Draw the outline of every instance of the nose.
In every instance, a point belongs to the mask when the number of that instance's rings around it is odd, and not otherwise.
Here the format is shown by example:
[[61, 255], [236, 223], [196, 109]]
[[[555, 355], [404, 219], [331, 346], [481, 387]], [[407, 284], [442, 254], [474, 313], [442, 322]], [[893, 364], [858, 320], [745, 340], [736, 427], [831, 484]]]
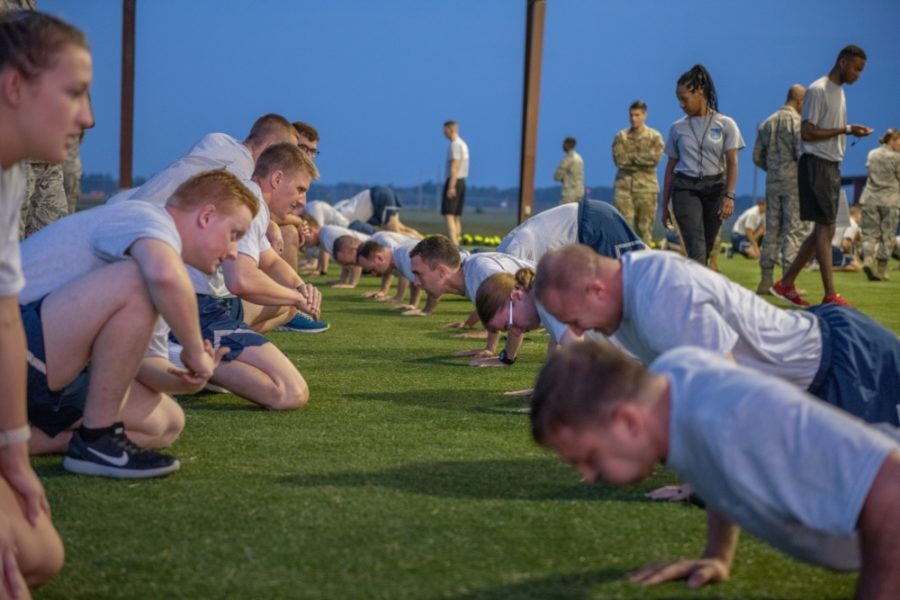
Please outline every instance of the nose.
[[226, 258], [233, 260], [236, 260], [237, 256], [237, 242], [230, 242], [227, 249]]
[[92, 108], [87, 94], [85, 94], [82, 99], [77, 116], [77, 124], [82, 129], [87, 129], [91, 128], [95, 125]]

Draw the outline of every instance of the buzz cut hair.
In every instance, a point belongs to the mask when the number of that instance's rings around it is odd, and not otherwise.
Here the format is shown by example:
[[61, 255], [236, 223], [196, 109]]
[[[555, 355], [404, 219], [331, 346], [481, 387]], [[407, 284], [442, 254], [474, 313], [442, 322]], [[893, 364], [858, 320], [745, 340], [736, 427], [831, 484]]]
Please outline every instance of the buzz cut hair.
[[309, 175], [312, 181], [318, 179], [319, 175], [318, 169], [306, 153], [295, 144], [285, 142], [271, 145], [260, 155], [256, 162], [253, 177], [264, 178], [278, 170], [291, 174], [301, 171]]
[[630, 105], [629, 110], [639, 110], [647, 113], [647, 105], [644, 101], [640, 100], [636, 100]]
[[858, 58], [863, 60], [867, 60], [867, 56], [863, 49], [856, 45], [851, 44], [844, 47], [840, 52], [837, 58], [838, 61], [848, 58]]
[[454, 269], [458, 268], [461, 264], [461, 256], [457, 247], [450, 239], [442, 235], [436, 235], [427, 237], [419, 242], [410, 252], [410, 258], [418, 256], [432, 269], [436, 268], [440, 263]]

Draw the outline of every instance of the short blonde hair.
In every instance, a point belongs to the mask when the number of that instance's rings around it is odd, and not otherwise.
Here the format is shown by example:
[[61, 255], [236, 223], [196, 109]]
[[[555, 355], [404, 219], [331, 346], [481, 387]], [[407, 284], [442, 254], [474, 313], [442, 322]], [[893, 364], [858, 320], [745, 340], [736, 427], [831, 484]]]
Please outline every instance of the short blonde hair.
[[294, 173], [300, 171], [307, 173], [313, 181], [319, 178], [318, 169], [306, 153], [295, 144], [287, 143], [278, 143], [268, 147], [257, 159], [253, 177], [265, 178], [273, 172], [279, 170], [285, 173]]
[[178, 187], [167, 202], [167, 206], [171, 206], [181, 210], [192, 211], [206, 204], [212, 204], [219, 210], [227, 214], [234, 213], [240, 206], [246, 206], [254, 218], [259, 210], [259, 202], [256, 196], [234, 175], [224, 169], [216, 169], [203, 172], [192, 177]]

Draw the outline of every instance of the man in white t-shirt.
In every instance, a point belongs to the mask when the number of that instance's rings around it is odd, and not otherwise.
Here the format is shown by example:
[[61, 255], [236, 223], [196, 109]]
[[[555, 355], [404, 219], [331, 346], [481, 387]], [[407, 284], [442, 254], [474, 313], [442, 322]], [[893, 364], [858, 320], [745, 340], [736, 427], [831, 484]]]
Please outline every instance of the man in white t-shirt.
[[469, 173], [469, 150], [467, 145], [460, 136], [458, 124], [452, 120], [444, 122], [443, 129], [443, 134], [451, 142], [448, 150], [446, 172], [447, 177], [442, 194], [441, 214], [444, 215], [447, 223], [449, 239], [458, 244], [461, 233], [461, 225], [460, 218], [464, 208], [466, 185], [466, 179]]
[[[27, 284], [19, 298], [28, 347], [28, 401], [32, 453], [67, 452], [63, 467], [81, 474], [128, 478], [162, 476], [180, 468], [178, 460], [150, 449], [171, 445], [184, 427], [183, 412], [173, 398], [156, 390], [177, 388], [180, 383], [160, 380], [168, 376], [194, 391], [205, 384], [220, 358], [201, 338], [196, 301], [184, 263], [210, 274], [223, 260], [235, 257], [237, 240], [244, 234], [258, 208], [257, 200], [234, 176], [220, 169], [193, 177], [177, 188], [163, 207], [137, 201], [106, 205], [61, 219], [28, 238], [21, 247]], [[141, 382], [143, 362], [159, 314], [185, 344], [181, 355], [184, 371], [158, 373], [155, 386]]]
[[[475, 305], [478, 289], [482, 283], [493, 274], [504, 272], [514, 274], [521, 268], [535, 268], [534, 262], [498, 252], [481, 252], [464, 257], [450, 239], [438, 234], [424, 239], [410, 252], [411, 268], [415, 278], [415, 283], [438, 300], [444, 293], [465, 296]], [[515, 351], [521, 343], [521, 336], [508, 335], [505, 349], [496, 357], [494, 356], [502, 331], [488, 331], [486, 346], [480, 349], [455, 352], [456, 356], [474, 356], [469, 365], [491, 367], [510, 365], [515, 361]], [[473, 327], [479, 320], [478, 311], [474, 311], [464, 323], [452, 323], [449, 327], [465, 329]]]
[[401, 222], [399, 215], [401, 204], [398, 196], [392, 188], [384, 186], [376, 186], [361, 191], [350, 198], [338, 201], [333, 208], [350, 222], [349, 227], [373, 235], [378, 227], [388, 231], [421, 237], [419, 232]]
[[729, 257], [735, 252], [754, 260], [758, 260], [760, 256], [760, 250], [759, 243], [762, 239], [765, 232], [765, 221], [766, 203], [765, 199], [761, 199], [757, 204], [744, 211], [734, 223], [731, 234], [732, 245], [729, 253]]
[[[427, 294], [426, 306], [421, 310], [417, 307], [421, 297], [421, 288], [414, 283], [416, 276], [412, 273], [410, 253], [420, 240], [415, 240], [395, 245], [379, 243], [373, 239], [365, 242], [358, 248], [357, 261], [364, 271], [385, 277], [395, 272], [399, 279], [396, 295], [386, 301], [401, 303], [397, 308], [406, 316], [429, 316], [438, 305], [439, 300], [432, 295]], [[404, 296], [407, 286], [411, 292], [407, 303], [403, 304]]]
[[815, 222], [814, 231], [804, 240], [794, 260], [781, 279], [772, 286], [771, 293], [797, 307], [808, 307], [809, 303], [801, 298], [794, 285], [796, 277], [815, 255], [818, 261], [825, 294], [822, 302], [849, 306], [846, 300], [836, 292], [833, 282], [831, 260], [831, 241], [834, 236], [840, 186], [840, 164], [843, 159], [847, 136], [866, 137], [874, 131], [862, 125], [847, 124], [846, 107], [843, 84], [850, 85], [857, 81], [865, 66], [867, 56], [859, 46], [849, 45], [842, 49], [830, 72], [810, 85], [805, 96], [801, 116], [801, 154], [798, 165], [800, 216], [803, 221]]
[[312, 329], [307, 322], [296, 328], [294, 322], [299, 319], [308, 320], [300, 311], [318, 317], [321, 297], [313, 286], [306, 284], [270, 245], [266, 236], [271, 214], [283, 216], [300, 205], [312, 179], [318, 175], [316, 168], [305, 152], [293, 144], [272, 145], [258, 158], [252, 180], [246, 185], [261, 198], [260, 211], [238, 245], [236, 259], [227, 261], [211, 276], [195, 270], [190, 271], [197, 296], [202, 336], [216, 348], [225, 347], [230, 349], [212, 375], [212, 382], [265, 408], [273, 410], [292, 410], [302, 407], [309, 399], [308, 386], [294, 364], [261, 333], [280, 326], [292, 331], [319, 332], [328, 328], [327, 322], [319, 322], [319, 328]]
[[[365, 243], [371, 242], [391, 249], [402, 244], [414, 244], [420, 240], [421, 236], [416, 237], [392, 231], [381, 231], [375, 233], [367, 239], [362, 239], [354, 235], [344, 235], [336, 239], [333, 246], [334, 257], [343, 267], [354, 268], [361, 272], [364, 268], [359, 260], [359, 249]], [[389, 268], [386, 273], [382, 273], [382, 284], [379, 290], [364, 293], [362, 297], [385, 301], [388, 297], [390, 287], [393, 277], [392, 273]], [[401, 299], [405, 292], [405, 284], [403, 289], [398, 292]]]
[[[340, 237], [348, 237], [364, 241], [370, 238], [368, 234], [348, 228], [331, 225], [320, 227], [309, 221], [309, 231], [305, 243], [306, 247], [316, 246], [320, 247], [320, 272], [324, 274], [327, 270], [330, 256], [335, 256], [335, 245]], [[352, 289], [357, 285], [363, 270], [349, 261], [347, 265], [342, 263], [341, 274], [337, 280], [330, 281], [329, 285], [337, 288]]]
[[679, 346], [697, 346], [733, 358], [735, 362], [787, 380], [800, 388], [869, 422], [887, 422], [900, 426], [900, 341], [895, 334], [858, 311], [825, 304], [803, 311], [788, 311], [775, 307], [749, 290], [712, 271], [669, 252], [630, 252], [617, 261], [600, 255], [580, 244], [550, 251], [539, 263], [534, 284], [535, 295], [548, 312], [570, 327], [576, 336], [591, 328], [609, 336], [647, 365], [663, 352]]
[[573, 243], [585, 243], [599, 253], [611, 257], [618, 257], [629, 251], [646, 249], [645, 244], [617, 209], [606, 202], [584, 198], [575, 202], [567, 203], [541, 212], [529, 218], [509, 232], [497, 247], [497, 251], [536, 262], [550, 249]]
[[900, 571], [895, 567], [900, 555], [900, 438], [893, 428], [880, 430], [823, 404], [777, 378], [732, 364], [721, 356], [696, 348], [680, 348], [664, 353], [647, 369], [611, 347], [580, 341], [551, 356], [539, 375], [532, 398], [530, 414], [533, 438], [576, 468], [585, 481], [627, 485], [645, 480], [661, 462], [694, 487], [707, 504], [707, 546], [700, 559], [651, 564], [627, 576], [630, 581], [646, 585], [684, 578], [691, 588], [728, 579], [736, 551], [740, 528], [797, 559], [832, 570], [860, 572], [855, 598], [896, 598], [900, 593]]

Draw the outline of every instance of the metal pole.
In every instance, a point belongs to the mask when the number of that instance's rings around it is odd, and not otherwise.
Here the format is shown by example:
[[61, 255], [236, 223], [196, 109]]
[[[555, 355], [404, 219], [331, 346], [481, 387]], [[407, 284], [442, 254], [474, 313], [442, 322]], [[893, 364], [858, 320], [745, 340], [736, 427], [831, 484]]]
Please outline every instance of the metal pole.
[[124, 189], [132, 186], [133, 146], [134, 83], [135, 35], [135, 22], [136, 0], [123, 0], [122, 45], [122, 63], [120, 147], [119, 187]]
[[531, 216], [533, 207], [537, 134], [538, 124], [543, 35], [546, 0], [527, 0], [527, 10], [522, 125], [518, 223], [520, 223]]

